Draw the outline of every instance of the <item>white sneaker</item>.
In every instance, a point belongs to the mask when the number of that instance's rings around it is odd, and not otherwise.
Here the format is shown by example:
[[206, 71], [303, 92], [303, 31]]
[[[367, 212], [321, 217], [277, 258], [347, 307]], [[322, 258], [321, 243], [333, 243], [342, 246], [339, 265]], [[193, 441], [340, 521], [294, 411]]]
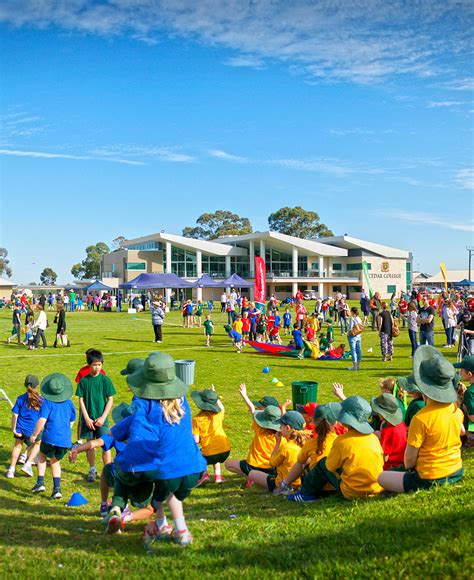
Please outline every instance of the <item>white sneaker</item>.
[[6, 473], [6, 478], [13, 479], [15, 476], [15, 468], [10, 466]]
[[96, 468], [91, 468], [87, 476], [86, 477], [86, 481], [91, 483], [96, 481], [97, 477], [97, 473]]
[[33, 470], [31, 466], [31, 464], [27, 463], [21, 468], [21, 471], [25, 473], [27, 476], [32, 477], [33, 477]]
[[19, 457], [18, 459], [18, 463], [22, 465], [24, 465], [26, 463], [27, 459], [27, 455], [26, 453], [22, 453]]

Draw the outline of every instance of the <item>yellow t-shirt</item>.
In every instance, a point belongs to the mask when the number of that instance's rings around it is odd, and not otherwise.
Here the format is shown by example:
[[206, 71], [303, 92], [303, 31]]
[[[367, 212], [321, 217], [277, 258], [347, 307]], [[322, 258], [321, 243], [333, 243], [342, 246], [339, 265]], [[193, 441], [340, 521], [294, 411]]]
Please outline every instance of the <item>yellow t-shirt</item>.
[[409, 427], [407, 443], [419, 450], [415, 468], [421, 478], [426, 479], [436, 479], [448, 476], [462, 468], [460, 431], [463, 421], [462, 411], [456, 407], [454, 403], [440, 403], [432, 401], [428, 401], [425, 407], [414, 416]]
[[215, 413], [208, 411], [202, 411], [192, 419], [192, 427], [193, 435], [198, 435], [200, 439], [199, 443], [203, 456], [209, 456], [226, 452], [230, 450], [230, 443], [223, 428], [224, 412]]
[[320, 460], [328, 455], [338, 434], [333, 432], [329, 432], [326, 437], [322, 451], [319, 455], [316, 453], [318, 444], [318, 438], [314, 437], [305, 442], [298, 455], [297, 460], [300, 463], [305, 465], [309, 461], [309, 466], [311, 470]]
[[[348, 432], [336, 438], [326, 460], [326, 467], [341, 479], [340, 489], [346, 499], [352, 499], [380, 493], [383, 489], [377, 482], [377, 478], [383, 470], [384, 461], [382, 448], [376, 434], [364, 435], [351, 428]], [[336, 473], [338, 469], [343, 469], [341, 474]]]
[[[298, 455], [302, 448], [293, 441], [288, 441], [282, 438], [278, 451], [270, 458], [270, 463], [272, 467], [276, 467], [277, 471], [276, 484], [277, 485], [287, 476], [293, 466], [297, 461]], [[299, 478], [291, 484], [295, 489], [301, 485], [301, 480]]]
[[246, 460], [249, 465], [266, 469], [270, 468], [270, 457], [275, 446], [276, 439], [275, 438], [276, 433], [272, 430], [261, 428], [254, 420], [252, 423], [252, 428], [255, 434], [250, 447]]
[[235, 320], [232, 326], [234, 330], [235, 330], [240, 334], [242, 334], [243, 324], [242, 320], [236, 319], [238, 320]]

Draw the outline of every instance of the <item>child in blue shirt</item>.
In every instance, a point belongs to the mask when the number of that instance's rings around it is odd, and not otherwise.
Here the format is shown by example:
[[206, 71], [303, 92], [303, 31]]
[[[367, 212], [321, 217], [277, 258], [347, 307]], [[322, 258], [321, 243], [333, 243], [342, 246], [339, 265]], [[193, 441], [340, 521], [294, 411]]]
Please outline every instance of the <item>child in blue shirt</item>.
[[[189, 545], [193, 539], [187, 527], [184, 516], [182, 502], [191, 492], [206, 469], [206, 463], [192, 435], [192, 417], [185, 395], [189, 388], [186, 384], [176, 377], [174, 359], [165, 353], [153, 352], [148, 357], [142, 367], [127, 377], [127, 383], [140, 402], [134, 413], [114, 426], [110, 433], [119, 442], [127, 441], [127, 445], [116, 461], [117, 471], [112, 502], [107, 523], [107, 533], [118, 532], [122, 526], [121, 515], [131, 493], [137, 498], [146, 498], [152, 496], [152, 504], [156, 514], [156, 521], [145, 528], [145, 539], [148, 547], [158, 540], [170, 539], [183, 546]], [[164, 511], [164, 502], [168, 504], [174, 523], [174, 531], [168, 523]]]
[[293, 327], [294, 329], [292, 332], [292, 334], [294, 342], [295, 349], [299, 350], [298, 355], [298, 359], [303, 359], [304, 345], [302, 336], [302, 332], [300, 328], [298, 323], [295, 323]]
[[44, 378], [41, 384], [41, 393], [44, 400], [31, 440], [34, 444], [40, 432], [44, 429], [41, 442], [38, 465], [38, 479], [31, 492], [36, 493], [45, 492], [44, 477], [46, 470], [46, 460], [49, 459], [53, 478], [53, 491], [50, 499], [62, 499], [60, 486], [61, 474], [60, 462], [66, 453], [68, 449], [72, 447], [71, 434], [72, 426], [76, 418], [76, 411], [71, 399], [73, 389], [71, 381], [64, 375], [60, 373], [52, 373]]
[[[10, 465], [6, 474], [6, 478], [14, 478], [15, 474], [15, 469], [17, 462], [23, 464], [22, 471], [27, 475], [33, 477], [32, 465], [38, 454], [40, 445], [39, 441], [31, 445], [30, 438], [34, 431], [35, 426], [38, 419], [42, 401], [41, 397], [37, 389], [39, 381], [36, 375], [27, 375], [24, 382], [27, 392], [18, 397], [12, 409], [12, 430], [15, 442], [12, 452]], [[20, 455], [24, 442], [30, 448], [28, 457], [26, 452]]]
[[285, 336], [290, 333], [291, 323], [292, 317], [289, 308], [286, 308], [285, 312], [283, 315], [283, 323], [284, 331], [283, 333]]
[[241, 353], [243, 348], [242, 341], [242, 335], [234, 329], [232, 329], [230, 325], [226, 324], [224, 328], [228, 335], [232, 340], [233, 341], [233, 345], [236, 347], [237, 353]]

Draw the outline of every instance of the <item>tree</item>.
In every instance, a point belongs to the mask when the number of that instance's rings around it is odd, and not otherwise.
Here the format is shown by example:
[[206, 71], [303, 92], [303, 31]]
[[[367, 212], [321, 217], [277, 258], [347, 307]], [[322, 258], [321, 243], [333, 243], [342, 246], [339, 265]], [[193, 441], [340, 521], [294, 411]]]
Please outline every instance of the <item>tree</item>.
[[222, 210], [218, 210], [214, 213], [204, 213], [195, 221], [199, 225], [195, 227], [185, 227], [183, 230], [183, 236], [192, 238], [196, 238], [206, 240], [211, 240], [222, 236], [233, 235], [240, 235], [252, 233], [252, 227], [248, 218], [242, 217], [229, 211]]
[[112, 241], [111, 245], [113, 250], [117, 250], [121, 248], [121, 245], [123, 241], [125, 241], [126, 238], [123, 236], [119, 236], [115, 238]]
[[57, 275], [52, 268], [48, 267], [47, 267], [45, 268], [44, 268], [40, 275], [40, 281], [42, 285], [50, 285], [55, 284], [57, 279]]
[[79, 279], [83, 278], [87, 279], [98, 278], [100, 275], [100, 271], [101, 259], [103, 255], [109, 253], [110, 251], [109, 247], [104, 242], [100, 242], [94, 245], [91, 245], [86, 248], [86, 258], [80, 263], [75, 264], [71, 269], [71, 272], [74, 277]]
[[299, 206], [293, 208], [287, 207], [281, 208], [268, 217], [269, 230], [305, 239], [316, 239], [322, 237], [332, 236], [333, 232], [324, 224], [319, 222], [320, 218], [317, 212], [308, 211]]
[[9, 252], [5, 249], [7, 248], [0, 247], [0, 276], [4, 274], [4, 273], [10, 278], [12, 275], [12, 270], [9, 264], [11, 264], [10, 263], [7, 257]]

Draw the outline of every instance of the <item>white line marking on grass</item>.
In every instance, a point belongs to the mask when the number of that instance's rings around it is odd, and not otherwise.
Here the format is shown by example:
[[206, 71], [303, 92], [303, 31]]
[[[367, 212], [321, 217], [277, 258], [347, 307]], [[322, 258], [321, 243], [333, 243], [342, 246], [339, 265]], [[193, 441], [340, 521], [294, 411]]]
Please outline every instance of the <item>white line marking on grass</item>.
[[[59, 355], [64, 356], [74, 357], [75, 356], [84, 357], [84, 353], [63, 353], [59, 352], [47, 354], [33, 355], [35, 359], [36, 358], [54, 357]], [[117, 355], [123, 355], [125, 354], [132, 355], [136, 353], [150, 353], [150, 350], [131, 350], [132, 351], [103, 352], [103, 354], [108, 356]], [[182, 347], [173, 347], [164, 349], [160, 349], [160, 351], [167, 352], [171, 351], [192, 350], [206, 348], [203, 344], [202, 346]], [[27, 354], [22, 355], [4, 355], [0, 356], [0, 359], [5, 359], [22, 357], [25, 358], [31, 355]]]

